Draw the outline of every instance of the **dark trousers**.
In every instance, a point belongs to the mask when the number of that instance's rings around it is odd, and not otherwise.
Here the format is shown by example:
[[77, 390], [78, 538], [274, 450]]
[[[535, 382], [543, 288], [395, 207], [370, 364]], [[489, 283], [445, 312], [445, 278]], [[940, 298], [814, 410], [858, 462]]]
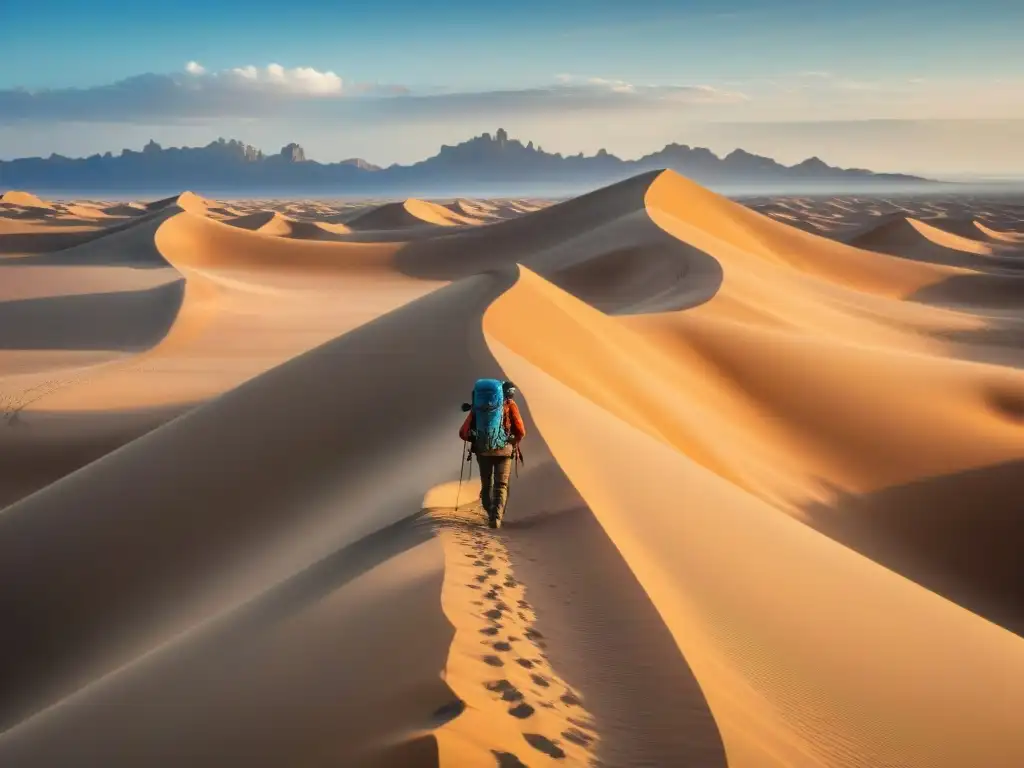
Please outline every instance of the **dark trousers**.
[[501, 518], [507, 501], [509, 482], [513, 460], [511, 456], [498, 456], [477, 455], [477, 460], [480, 472], [481, 484], [481, 501], [489, 516]]

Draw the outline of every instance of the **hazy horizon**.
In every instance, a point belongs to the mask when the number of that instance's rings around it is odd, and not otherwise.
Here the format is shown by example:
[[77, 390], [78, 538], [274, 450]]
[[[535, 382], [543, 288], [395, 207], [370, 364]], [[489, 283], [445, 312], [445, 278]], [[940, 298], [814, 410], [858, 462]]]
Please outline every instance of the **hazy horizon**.
[[[790, 165], [815, 155], [832, 165], [930, 176], [1024, 174], [1024, 55], [1013, 39], [1024, 20], [1024, 6], [982, 0], [968, 7], [945, 0], [896, 4], [867, 0], [852, 7], [813, 4], [804, 0], [677, 3], [651, 0], [623, 7], [608, 0], [569, 0], [554, 7], [532, 0], [507, 8], [422, 7], [404, 0], [341, 10], [298, 1], [284, 15], [276, 4], [230, 0], [211, 9], [186, 0], [158, 18], [145, 6], [126, 9], [110, 0], [81, 5], [59, 0], [42, 7], [22, 4], [6, 9], [1, 41], [10, 62], [32, 62], [0, 71], [0, 151], [4, 159], [56, 153], [74, 157], [143, 146], [151, 138], [165, 146], [199, 146], [225, 136], [271, 151], [293, 141], [322, 163], [357, 157], [378, 165], [409, 164], [498, 125], [553, 152], [593, 154], [601, 149], [632, 159], [674, 142], [707, 147], [721, 156], [738, 147]], [[117, 50], [118, 56], [97, 56], [104, 49]]]

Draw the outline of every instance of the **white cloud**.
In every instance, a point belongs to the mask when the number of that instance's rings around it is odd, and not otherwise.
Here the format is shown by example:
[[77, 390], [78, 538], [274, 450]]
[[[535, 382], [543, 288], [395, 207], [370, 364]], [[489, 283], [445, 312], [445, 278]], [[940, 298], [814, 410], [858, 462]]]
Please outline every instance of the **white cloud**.
[[249, 65], [211, 72], [198, 61], [189, 61], [181, 72], [166, 74], [142, 74], [103, 86], [29, 91], [25, 89], [0, 90], [0, 124], [30, 120], [42, 122], [121, 122], [155, 125], [215, 118], [264, 119], [286, 114], [292, 119], [446, 119], [453, 117], [528, 115], [564, 115], [584, 112], [661, 111], [724, 109], [748, 99], [742, 93], [704, 85], [638, 84], [614, 78], [561, 75], [549, 83], [527, 88], [463, 92], [441, 89], [413, 93], [403, 86], [372, 83], [346, 83], [336, 73], [307, 67], [287, 68], [275, 62], [262, 68]]
[[344, 92], [344, 83], [341, 77], [331, 71], [322, 72], [310, 67], [299, 67], [288, 69], [277, 63], [271, 63], [262, 70], [252, 65], [245, 66], [214, 73], [207, 73], [206, 69], [196, 62], [190, 61], [186, 66], [186, 72], [197, 77], [202, 77], [215, 85], [254, 87], [290, 94], [313, 96], [341, 96]]

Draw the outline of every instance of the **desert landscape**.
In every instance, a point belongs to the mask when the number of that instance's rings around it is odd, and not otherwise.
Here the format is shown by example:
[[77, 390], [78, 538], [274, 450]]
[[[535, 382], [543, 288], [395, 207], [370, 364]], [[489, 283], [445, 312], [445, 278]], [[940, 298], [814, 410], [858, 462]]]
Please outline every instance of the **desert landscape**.
[[[0, 196], [0, 766], [36, 767], [639, 766], [1005, 768], [1024, 765], [1024, 514], [1024, 197], [959, 195], [726, 198], [673, 171], [651, 171], [567, 200], [212, 200], [190, 192], [158, 201], [52, 201], [18, 190]], [[502, 529], [487, 529], [474, 476], [461, 476], [460, 405], [481, 376], [513, 380], [528, 431]]]

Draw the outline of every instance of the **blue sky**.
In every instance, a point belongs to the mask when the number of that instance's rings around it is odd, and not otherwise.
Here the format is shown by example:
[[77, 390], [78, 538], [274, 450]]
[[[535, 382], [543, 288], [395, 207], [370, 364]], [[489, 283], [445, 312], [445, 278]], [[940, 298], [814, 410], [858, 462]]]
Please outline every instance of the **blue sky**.
[[[1019, 0], [839, 1], [833, 0], [635, 0], [523, 0], [505, 3], [349, 2], [133, 2], [50, 0], [45, 3], [5, 3], [0, 41], [7, 65], [0, 69], [0, 151], [5, 157], [56, 152], [74, 155], [140, 145], [151, 136], [165, 144], [199, 144], [224, 134], [270, 149], [294, 139], [314, 158], [328, 160], [357, 155], [378, 163], [407, 162], [497, 125], [556, 150], [591, 152], [602, 146], [623, 156], [636, 156], [674, 140], [727, 151], [737, 145], [791, 162], [816, 153], [833, 162], [896, 170], [997, 172], [1007, 163], [996, 150], [1019, 143], [1024, 119], [1024, 3]], [[892, 141], [903, 142], [909, 154], [893, 151]], [[868, 129], [858, 134], [856, 124], [876, 120]], [[1024, 170], [1019, 144], [1014, 169]], [[878, 127], [899, 123], [890, 136]], [[806, 124], [823, 123], [817, 135]]]

